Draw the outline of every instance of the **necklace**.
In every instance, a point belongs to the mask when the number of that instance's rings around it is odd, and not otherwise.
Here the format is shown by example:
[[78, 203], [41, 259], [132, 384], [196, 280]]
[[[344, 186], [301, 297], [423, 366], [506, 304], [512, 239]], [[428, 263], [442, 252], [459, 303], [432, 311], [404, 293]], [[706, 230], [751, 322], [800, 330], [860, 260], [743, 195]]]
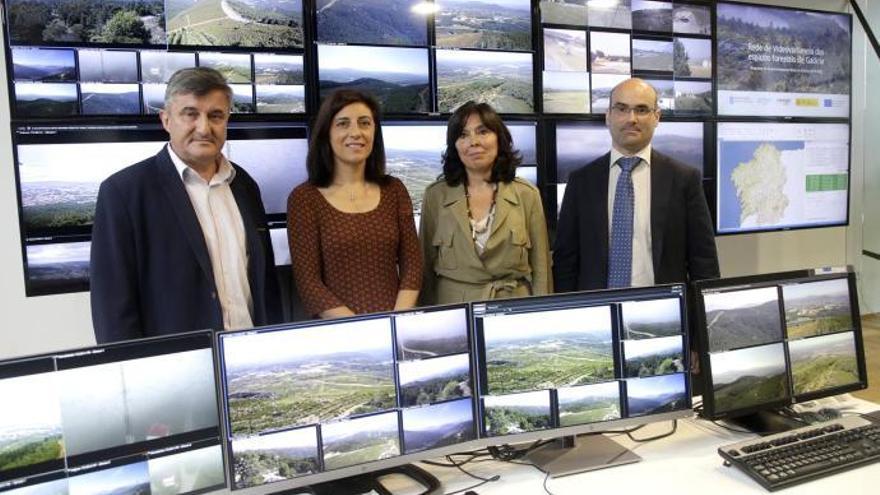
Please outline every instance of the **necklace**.
[[472, 238], [476, 244], [478, 236], [486, 233], [489, 227], [491, 217], [493, 216], [495, 210], [497, 190], [497, 184], [492, 183], [492, 201], [486, 216], [478, 222], [473, 217], [470, 205], [470, 193], [466, 184], [465, 189], [465, 194], [468, 218], [471, 226]]

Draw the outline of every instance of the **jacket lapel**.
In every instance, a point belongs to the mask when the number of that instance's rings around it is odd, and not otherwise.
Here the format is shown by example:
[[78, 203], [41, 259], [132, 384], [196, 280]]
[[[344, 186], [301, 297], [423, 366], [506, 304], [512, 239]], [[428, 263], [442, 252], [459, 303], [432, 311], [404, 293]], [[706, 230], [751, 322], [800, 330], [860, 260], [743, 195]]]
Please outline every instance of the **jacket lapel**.
[[451, 210], [461, 232], [467, 239], [471, 234], [467, 203], [465, 195], [465, 188], [463, 184], [455, 187], [447, 188], [443, 202], [443, 206]]
[[[495, 200], [495, 218], [493, 222], [490, 234], [490, 240], [494, 237], [499, 228], [504, 224], [512, 209], [516, 207], [519, 203], [519, 199], [512, 184], [502, 182], [498, 182]], [[501, 240], [506, 241], [506, 239]]]
[[673, 185], [673, 176], [667, 171], [665, 158], [652, 150], [650, 170], [651, 176], [651, 208], [650, 212], [652, 257], [655, 277], [658, 271], [662, 254], [663, 238], [666, 229], [668, 204], [671, 196], [671, 189]]
[[193, 207], [184, 185], [171, 159], [166, 145], [160, 153], [156, 162], [157, 168], [157, 176], [175, 217], [199, 264], [209, 281], [215, 285], [212, 268], [204, 236]]
[[[247, 264], [252, 295], [253, 297], [262, 292], [262, 287], [254, 288], [254, 281], [264, 279], [256, 275], [263, 272], [267, 261], [263, 256], [264, 251], [261, 246], [260, 233], [263, 227], [255, 223], [256, 213], [252, 211], [248, 193], [245, 189], [243, 181], [239, 179], [243, 171], [232, 164], [236, 169], [236, 177], [230, 184], [230, 188], [235, 200], [242, 219], [246, 237], [246, 246]], [[255, 308], [259, 305], [254, 304]]]
[[[609, 245], [609, 222], [608, 199], [610, 168], [610, 152], [599, 158], [595, 170], [587, 184], [588, 190], [584, 201], [597, 201], [597, 207], [592, 209], [595, 215], [593, 221], [600, 241], [600, 245], [597, 253], [603, 273], [607, 270]], [[577, 194], [577, 190], [571, 192]]]

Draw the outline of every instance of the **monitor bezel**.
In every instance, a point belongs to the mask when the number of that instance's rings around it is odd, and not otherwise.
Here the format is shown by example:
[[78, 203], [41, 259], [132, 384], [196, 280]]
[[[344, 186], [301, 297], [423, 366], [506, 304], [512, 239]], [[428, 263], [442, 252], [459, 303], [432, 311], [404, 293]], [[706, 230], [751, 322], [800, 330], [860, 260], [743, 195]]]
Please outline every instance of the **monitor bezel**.
[[[867, 388], [867, 373], [855, 275], [851, 270], [843, 271], [803, 269], [783, 272], [697, 281], [692, 283], [693, 328], [692, 333], [697, 344], [700, 362], [700, 371], [704, 385], [702, 397], [703, 405], [700, 416], [712, 420], [718, 420], [750, 415], [764, 411], [772, 411], [799, 403], [850, 392]], [[762, 287], [776, 287], [780, 293], [778, 301], [782, 334], [782, 339], [778, 343], [783, 346], [787, 384], [786, 395], [773, 401], [722, 411], [717, 410], [715, 401], [704, 303], [702, 296], [703, 290], [760, 288]], [[784, 311], [784, 302], [781, 290], [782, 284], [789, 282], [803, 282], [828, 280], [843, 279], [848, 280], [854, 343], [859, 377], [858, 381], [837, 387], [796, 395], [794, 389], [788, 344], [789, 340]]]

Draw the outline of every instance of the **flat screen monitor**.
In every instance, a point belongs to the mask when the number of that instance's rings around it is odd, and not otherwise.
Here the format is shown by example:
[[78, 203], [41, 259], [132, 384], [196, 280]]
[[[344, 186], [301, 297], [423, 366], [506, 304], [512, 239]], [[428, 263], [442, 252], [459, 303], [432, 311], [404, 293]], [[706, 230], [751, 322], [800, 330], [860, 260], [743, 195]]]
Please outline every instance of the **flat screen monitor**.
[[481, 436], [495, 438], [500, 442], [514, 442], [567, 435], [593, 430], [603, 430], [625, 423], [631, 424], [684, 417], [691, 415], [689, 368], [684, 285], [587, 292], [541, 297], [474, 303], [472, 308], [476, 343], [478, 422]]
[[719, 123], [717, 127], [717, 232], [723, 234], [801, 228], [845, 225], [848, 221], [849, 175], [849, 123], [781, 123], [749, 122], [745, 123]]
[[436, 55], [437, 92], [438, 112], [449, 113], [468, 100], [484, 101], [492, 105], [497, 112], [503, 114], [534, 113], [533, 86], [533, 54], [524, 52], [437, 49]]
[[317, 60], [320, 93], [322, 98], [338, 88], [358, 89], [374, 95], [379, 101], [384, 113], [425, 113], [431, 110], [431, 97], [429, 75], [429, 57], [427, 48], [390, 47], [318, 44]]
[[434, 26], [437, 46], [444, 48], [473, 48], [530, 51], [532, 47], [531, 39], [532, 27], [531, 16], [532, 8], [530, 0], [447, 0], [437, 4], [438, 9], [434, 16]]
[[351, 0], [316, 0], [316, 13], [317, 41], [324, 43], [349, 43], [412, 46], [428, 46], [427, 12], [416, 8], [418, 1], [406, 1], [384, 2], [380, 0], [363, 1]]
[[303, 7], [303, 0], [226, 0], [219, 2], [208, 0], [165, 0], [165, 13], [169, 45], [271, 49], [302, 48], [304, 44]]
[[[99, 186], [102, 181], [119, 170], [153, 156], [167, 143], [167, 134], [158, 124], [104, 125], [18, 125], [13, 128], [14, 150], [20, 202], [20, 219], [26, 267], [27, 294], [35, 295], [84, 290], [87, 286], [89, 242]], [[285, 221], [287, 196], [295, 186], [306, 180], [305, 160], [307, 148], [307, 131], [305, 125], [290, 123], [253, 123], [237, 122], [229, 125], [224, 152], [227, 157], [244, 168], [258, 182], [269, 221]]]
[[[556, 126], [556, 183], [566, 183], [571, 173], [609, 152], [611, 148], [611, 136], [604, 122], [586, 121], [582, 122], [559, 122]], [[652, 143], [652, 148], [700, 171], [704, 171], [704, 122], [682, 122], [662, 121], [656, 129]]]
[[0, 494], [21, 495], [39, 493], [143, 493], [175, 495], [202, 493], [226, 487], [217, 403], [211, 332], [195, 332], [16, 359], [0, 362], [0, 394], [6, 398], [0, 412]]
[[855, 275], [847, 272], [829, 273], [802, 270], [793, 272], [701, 281], [694, 283], [695, 315], [695, 331], [705, 383], [702, 415], [711, 419], [741, 418], [744, 424], [764, 424], [768, 413], [795, 403], [866, 388], [867, 380]]
[[850, 14], [800, 10], [748, 4], [717, 3], [717, 42], [718, 114], [726, 116], [837, 117], [845, 118], [850, 116], [852, 19]]
[[341, 478], [454, 451], [476, 438], [473, 403], [473, 377], [468, 306], [463, 304], [387, 314], [379, 314], [329, 321], [320, 321], [217, 334], [221, 392], [231, 490], [246, 493], [267, 493]]

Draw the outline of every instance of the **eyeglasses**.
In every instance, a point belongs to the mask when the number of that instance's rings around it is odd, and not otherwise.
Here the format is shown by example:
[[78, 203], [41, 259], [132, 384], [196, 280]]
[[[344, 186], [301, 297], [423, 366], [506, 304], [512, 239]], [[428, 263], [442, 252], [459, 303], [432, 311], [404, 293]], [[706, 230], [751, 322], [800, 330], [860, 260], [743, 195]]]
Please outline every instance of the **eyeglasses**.
[[613, 114], [620, 116], [628, 116], [632, 112], [639, 118], [648, 116], [648, 115], [653, 113], [657, 109], [643, 105], [639, 105], [632, 107], [622, 103], [616, 103], [611, 107]]

